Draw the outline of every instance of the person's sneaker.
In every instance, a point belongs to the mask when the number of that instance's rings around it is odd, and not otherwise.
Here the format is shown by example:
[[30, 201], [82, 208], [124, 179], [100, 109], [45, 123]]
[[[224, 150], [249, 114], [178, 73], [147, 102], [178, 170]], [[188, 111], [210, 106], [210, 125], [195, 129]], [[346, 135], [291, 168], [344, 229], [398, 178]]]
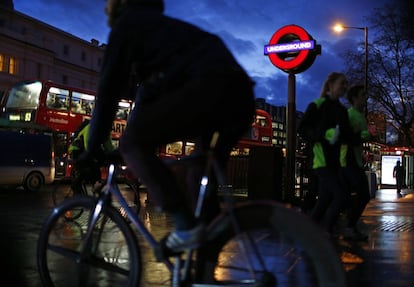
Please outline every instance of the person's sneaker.
[[360, 241], [364, 241], [368, 240], [368, 235], [365, 234], [354, 228], [347, 227], [342, 231], [342, 235], [344, 239], [351, 240]]
[[190, 230], [177, 230], [170, 233], [166, 239], [165, 245], [170, 251], [175, 252], [182, 252], [189, 249], [193, 249], [198, 247], [201, 243], [205, 230], [204, 225], [201, 224], [196, 226]]

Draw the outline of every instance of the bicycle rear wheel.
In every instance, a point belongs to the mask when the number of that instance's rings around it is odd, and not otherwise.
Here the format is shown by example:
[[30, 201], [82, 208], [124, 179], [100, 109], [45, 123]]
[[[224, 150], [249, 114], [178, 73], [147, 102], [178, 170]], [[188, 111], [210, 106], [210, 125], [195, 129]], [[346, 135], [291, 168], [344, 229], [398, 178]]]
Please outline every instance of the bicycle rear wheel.
[[[112, 207], [105, 207], [102, 211], [97, 223], [93, 229], [91, 242], [87, 245], [86, 252], [80, 253], [85, 246], [84, 239], [88, 228], [88, 224], [95, 208], [96, 200], [90, 197], [78, 196], [66, 200], [53, 211], [44, 223], [38, 240], [37, 253], [37, 264], [43, 286], [109, 286], [139, 286], [139, 280], [141, 276], [141, 256], [135, 235], [118, 211]], [[65, 214], [79, 208], [84, 211], [77, 221], [67, 221]]]
[[[245, 203], [234, 210], [240, 228], [240, 232], [235, 232], [229, 215], [224, 215], [214, 222], [208, 230], [209, 240], [205, 247], [198, 251], [198, 265], [196, 277], [199, 283], [214, 283], [218, 285], [235, 284], [234, 286], [262, 286], [341, 287], [346, 287], [345, 273], [338, 255], [333, 245], [324, 232], [305, 215], [274, 202], [260, 201], [261, 202]], [[192, 286], [204, 286], [195, 284]]]

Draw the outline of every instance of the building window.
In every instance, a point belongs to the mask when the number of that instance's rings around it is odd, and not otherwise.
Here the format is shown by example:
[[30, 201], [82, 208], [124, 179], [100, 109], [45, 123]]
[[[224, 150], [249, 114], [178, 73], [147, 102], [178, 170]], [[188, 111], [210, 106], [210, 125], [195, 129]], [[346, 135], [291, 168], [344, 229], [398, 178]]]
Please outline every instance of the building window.
[[62, 82], [63, 84], [67, 84], [68, 82], [68, 77], [66, 75], [62, 75]]
[[16, 58], [14, 57], [10, 57], [9, 62], [9, 73], [12, 74], [17, 74], [17, 62], [18, 62]]
[[5, 68], [5, 63], [4, 65], [5, 60], [5, 56], [2, 54], [0, 54], [0, 72], [5, 71], [4, 66]]
[[87, 52], [83, 51], [81, 53], [81, 59], [84, 63], [86, 60], [86, 53]]
[[0, 54], [0, 72], [5, 72], [11, 74], [17, 74], [18, 72], [18, 62], [17, 58], [12, 56], [8, 56], [4, 54]]

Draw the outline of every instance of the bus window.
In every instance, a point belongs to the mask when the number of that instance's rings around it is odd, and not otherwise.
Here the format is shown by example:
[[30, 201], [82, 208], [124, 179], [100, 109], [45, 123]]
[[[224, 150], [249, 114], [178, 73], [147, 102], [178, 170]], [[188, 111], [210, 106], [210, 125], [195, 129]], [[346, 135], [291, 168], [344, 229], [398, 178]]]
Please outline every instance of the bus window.
[[48, 92], [47, 97], [46, 104], [48, 108], [67, 111], [69, 106], [69, 92], [68, 90], [62, 89], [55, 87], [51, 87]]
[[39, 102], [40, 93], [42, 88], [41, 82], [25, 82], [14, 86], [10, 91], [7, 99], [6, 108], [32, 109], [36, 109]]
[[127, 120], [131, 107], [130, 103], [129, 102], [125, 102], [121, 101], [120, 103], [119, 101], [118, 109], [116, 113], [116, 119], [119, 120]]
[[257, 115], [256, 120], [257, 126], [262, 127], [268, 127], [268, 122], [266, 117], [265, 119], [265, 117], [261, 115]]
[[246, 150], [244, 148], [249, 148], [253, 146], [272, 146], [272, 122], [270, 114], [263, 110], [256, 109], [256, 114], [255, 119], [252, 124], [249, 130], [244, 134], [242, 138], [239, 142], [236, 150], [244, 154]]
[[73, 91], [72, 93], [71, 104], [71, 111], [75, 113], [85, 114], [87, 115], [91, 115], [93, 107], [95, 97], [92, 95]]
[[157, 154], [161, 157], [171, 157], [176, 159], [180, 159], [181, 157], [191, 155], [195, 148], [195, 142], [189, 141], [179, 141], [175, 142], [169, 143], [160, 147], [159, 154]]
[[178, 141], [176, 142], [170, 143], [166, 145], [166, 154], [168, 155], [172, 155], [177, 156], [182, 155], [182, 151], [183, 143], [182, 141]]
[[191, 155], [192, 151], [193, 152], [195, 148], [195, 143], [191, 142], [186, 142], [185, 149], [185, 154], [186, 156]]

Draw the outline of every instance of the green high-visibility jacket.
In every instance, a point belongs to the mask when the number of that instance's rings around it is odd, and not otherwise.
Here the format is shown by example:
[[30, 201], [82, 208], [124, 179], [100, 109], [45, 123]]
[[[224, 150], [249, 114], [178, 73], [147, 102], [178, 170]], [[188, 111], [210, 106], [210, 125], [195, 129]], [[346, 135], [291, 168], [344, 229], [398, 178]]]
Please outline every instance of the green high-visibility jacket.
[[[69, 154], [71, 154], [75, 151], [83, 151], [87, 149], [89, 137], [89, 130], [90, 126], [89, 123], [79, 131], [75, 139], [73, 139], [69, 147]], [[113, 146], [111, 138], [109, 138], [103, 143], [102, 147], [103, 151], [107, 152], [115, 149], [115, 147]]]
[[[315, 169], [326, 167], [337, 169], [337, 168], [346, 166], [347, 144], [350, 140], [351, 131], [348, 119], [347, 109], [337, 100], [331, 100], [328, 96], [324, 96], [315, 100], [309, 104], [301, 121], [298, 130], [299, 134], [311, 143], [312, 147], [312, 158], [313, 156], [312, 168]], [[337, 125], [339, 126], [339, 136], [336, 142], [332, 144], [329, 143]]]
[[353, 107], [348, 109], [348, 114], [350, 125], [352, 129], [355, 144], [349, 147], [348, 152], [347, 160], [347, 164], [361, 168], [363, 168], [364, 163], [363, 162], [363, 142], [367, 140], [370, 136], [368, 131], [367, 124], [364, 114], [359, 111]]

